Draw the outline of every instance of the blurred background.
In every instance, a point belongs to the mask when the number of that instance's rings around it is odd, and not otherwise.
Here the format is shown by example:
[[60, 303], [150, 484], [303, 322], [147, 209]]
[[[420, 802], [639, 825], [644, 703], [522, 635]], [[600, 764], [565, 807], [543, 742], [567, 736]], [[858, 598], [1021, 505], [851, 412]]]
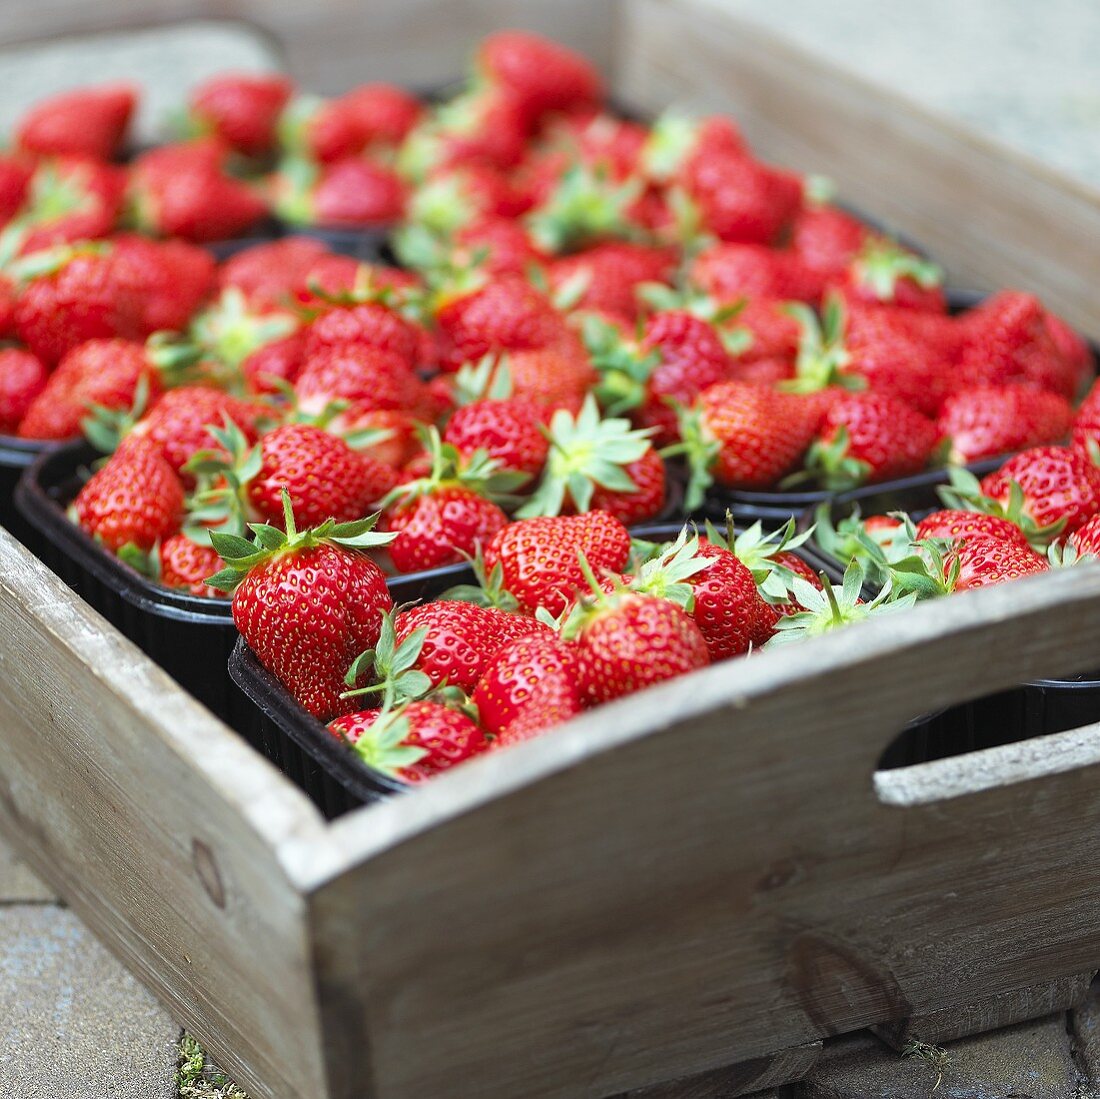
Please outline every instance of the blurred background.
[[[287, 67], [303, 85], [319, 92], [338, 92], [366, 79], [416, 80], [424, 72], [456, 73], [476, 39], [491, 28], [512, 24], [546, 32], [592, 53], [593, 29], [614, 23], [612, 0], [447, 0], [327, 0], [317, 5], [271, 0], [102, 0], [93, 4], [62, 0], [1, 0], [0, 5], [0, 64], [5, 77], [0, 95], [0, 127], [6, 130], [25, 103], [55, 90], [107, 78], [134, 78], [147, 89], [139, 133], [152, 138], [185, 88], [211, 73], [229, 68], [256, 70]], [[1100, 175], [1100, 85], [1094, 70], [1100, 51], [1100, 4], [1053, 0], [1039, 5], [1022, 0], [928, 0], [917, 6], [873, 0], [701, 0], [753, 19], [833, 61], [1089, 181]]]

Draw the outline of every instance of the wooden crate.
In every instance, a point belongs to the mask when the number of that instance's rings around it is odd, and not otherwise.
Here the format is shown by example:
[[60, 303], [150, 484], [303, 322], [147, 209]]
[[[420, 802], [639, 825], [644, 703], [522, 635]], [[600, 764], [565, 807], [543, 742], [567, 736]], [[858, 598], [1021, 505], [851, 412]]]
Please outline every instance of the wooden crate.
[[[1030, 678], [1091, 668], [1100, 644], [1100, 570], [1088, 567], [965, 595], [821, 640], [719, 666], [591, 713], [533, 743], [473, 763], [418, 790], [327, 824], [296, 788], [188, 697], [2, 532], [0, 539], [0, 829], [118, 955], [258, 1098], [301, 1099], [736, 1095], [801, 1075], [824, 1037], [874, 1025], [896, 1041], [964, 1033], [1058, 1007], [1077, 997], [1100, 956], [1100, 926], [1090, 881], [1100, 853], [1100, 726], [887, 773], [876, 773], [876, 759], [910, 717]], [[623, 90], [649, 104], [702, 91], [743, 118], [763, 151], [830, 171], [851, 197], [927, 240], [964, 275], [1033, 286], [1096, 336], [1100, 330], [1082, 274], [1100, 239], [1097, 199], [1033, 166], [877, 93], [693, 0], [645, 0], [595, 11], [582, 39], [616, 58]]]

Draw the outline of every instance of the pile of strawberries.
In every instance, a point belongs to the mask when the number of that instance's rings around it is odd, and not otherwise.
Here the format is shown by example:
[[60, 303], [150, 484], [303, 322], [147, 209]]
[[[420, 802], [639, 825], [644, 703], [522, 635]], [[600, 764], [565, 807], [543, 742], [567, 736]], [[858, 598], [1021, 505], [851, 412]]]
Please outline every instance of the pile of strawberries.
[[[631, 545], [627, 527], [726, 503], [729, 490], [841, 489], [1017, 451], [1073, 455], [1082, 483], [1095, 475], [1090, 450], [1057, 445], [1090, 432], [1100, 395], [1075, 408], [1093, 373], [1089, 345], [1030, 294], [1008, 290], [952, 313], [936, 265], [830, 202], [821, 183], [760, 161], [729, 118], [665, 116], [647, 125], [612, 109], [601, 77], [585, 58], [533, 34], [503, 30], [482, 42], [468, 77], [449, 97], [427, 102], [389, 85], [368, 84], [330, 101], [302, 96], [283, 77], [226, 75], [193, 91], [179, 140], [125, 159], [134, 92], [116, 85], [82, 90], [39, 104], [20, 122], [0, 170], [0, 432], [46, 443], [87, 437], [105, 454], [69, 507], [72, 518], [107, 550], [163, 584], [213, 598], [234, 589], [234, 617], [254, 648], [312, 713], [332, 720], [380, 768], [415, 776], [436, 767], [418, 716], [441, 705], [473, 744], [507, 743], [591, 705], [718, 658], [906, 605], [931, 589], [888, 572], [925, 551], [892, 551], [867, 531], [848, 531], [849, 547], [874, 543], [881, 596], [863, 600], [861, 574], [834, 588], [791, 560], [761, 565], [791, 548], [740, 550], [713, 534], [647, 550]], [[482, 582], [473, 607], [455, 599], [393, 611], [383, 576], [473, 562]], [[335, 252], [316, 226], [387, 229], [389, 242], [371, 263]], [[937, 584], [959, 585], [959, 548], [935, 543]], [[375, 716], [348, 718], [350, 691], [366, 691], [387, 715], [375, 734]], [[985, 494], [1012, 511], [1020, 492], [1003, 486], [1031, 474], [1012, 466]], [[252, 233], [264, 238], [219, 248], [220, 262], [204, 245]], [[1028, 513], [1043, 528], [1046, 514], [1024, 487]], [[991, 509], [967, 483], [967, 507]]]

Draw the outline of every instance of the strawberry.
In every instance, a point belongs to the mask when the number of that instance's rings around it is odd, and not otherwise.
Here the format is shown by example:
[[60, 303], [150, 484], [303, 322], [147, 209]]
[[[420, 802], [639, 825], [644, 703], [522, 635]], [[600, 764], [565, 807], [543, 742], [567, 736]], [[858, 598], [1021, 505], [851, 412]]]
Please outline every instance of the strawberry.
[[969, 536], [953, 551], [958, 563], [958, 574], [952, 590], [962, 591], [1015, 579], [1047, 571], [1047, 562], [1031, 548], [999, 538]]
[[1075, 394], [1094, 373], [1095, 364], [1092, 350], [1086, 339], [1072, 328], [1064, 319], [1046, 310], [1045, 319], [1047, 331], [1060, 356], [1067, 363], [1075, 378], [1074, 389]]
[[747, 346], [737, 351], [735, 369], [744, 369], [743, 364], [770, 360], [792, 365], [799, 350], [802, 330], [799, 323], [791, 313], [786, 303], [772, 299], [756, 297], [744, 301], [734, 316], [734, 323], [749, 336]]
[[574, 647], [566, 644], [550, 631], [520, 637], [502, 646], [487, 663], [473, 695], [483, 726], [497, 737], [494, 748], [525, 740], [580, 713], [583, 709], [578, 681], [577, 657]]
[[388, 83], [372, 83], [358, 86], [341, 96], [339, 101], [344, 111], [354, 117], [367, 146], [397, 147], [421, 119], [424, 109], [419, 100], [403, 88]]
[[1028, 546], [1027, 537], [1018, 525], [1003, 517], [979, 512], [955, 509], [947, 509], [933, 512], [923, 518], [916, 526], [917, 540], [940, 539], [956, 542], [975, 537], [1003, 540], [1021, 546]]
[[6, 224], [18, 213], [26, 198], [33, 171], [33, 166], [12, 157], [0, 156], [0, 225]]
[[84, 342], [68, 352], [39, 394], [28, 408], [19, 426], [19, 434], [25, 438], [61, 440], [78, 437], [93, 405], [113, 410], [129, 410], [141, 392], [144, 404], [155, 402], [162, 389], [161, 375], [143, 344], [119, 339], [97, 339]]
[[491, 497], [503, 498], [526, 480], [527, 475], [504, 470], [483, 451], [476, 451], [464, 461], [453, 446], [443, 443], [435, 429], [431, 429], [430, 469], [427, 475], [397, 486], [383, 501], [385, 528], [398, 534], [390, 549], [391, 560], [399, 572], [419, 571], [456, 563], [475, 556], [508, 522], [507, 516]]
[[643, 182], [635, 177], [620, 182], [612, 178], [603, 170], [576, 163], [554, 177], [546, 193], [526, 218], [533, 240], [546, 252], [554, 255], [617, 238], [627, 238], [641, 234], [644, 228], [636, 219], [638, 204], [643, 197]]
[[846, 300], [867, 305], [885, 305], [895, 309], [908, 309], [944, 313], [947, 307], [942, 287], [943, 273], [935, 264], [899, 246], [895, 241], [876, 236], [869, 236], [861, 251], [857, 254], [841, 276], [831, 284]]
[[121, 270], [120, 281], [138, 288], [138, 302], [140, 310], [139, 332], [143, 336], [162, 331], [182, 331], [213, 289], [216, 270], [214, 258], [204, 249], [180, 240], [155, 241], [135, 234], [117, 234], [111, 243], [116, 267]]
[[869, 233], [866, 226], [856, 218], [835, 206], [826, 203], [805, 205], [797, 213], [791, 226], [791, 246], [808, 269], [826, 278], [841, 277], [863, 249]]
[[823, 418], [818, 437], [806, 455], [806, 466], [828, 489], [845, 489], [864, 483], [894, 479], [918, 472], [928, 465], [941, 438], [936, 424], [894, 397], [870, 393], [844, 393], [832, 401]]
[[76, 522], [88, 533], [110, 550], [116, 553], [131, 545], [142, 551], [149, 551], [159, 539], [165, 538], [178, 528], [184, 509], [184, 489], [175, 472], [152, 444], [136, 440], [117, 452], [86, 482], [71, 505], [71, 512]]
[[233, 594], [233, 618], [238, 629], [263, 666], [279, 678], [302, 707], [315, 716], [325, 720], [350, 709], [350, 704], [341, 698], [345, 688], [345, 674], [357, 654], [378, 644], [383, 613], [393, 608], [382, 569], [363, 551], [386, 544], [390, 539], [373, 531], [374, 517], [340, 525], [328, 520], [316, 529], [297, 530], [288, 493], [284, 492], [283, 530], [273, 526], [253, 527], [259, 541], [255, 544], [239, 536], [214, 531], [211, 535], [212, 545], [226, 563], [224, 570], [207, 579], [211, 586]]
[[282, 308], [294, 303], [296, 293], [305, 283], [315, 263], [328, 253], [324, 244], [314, 238], [301, 236], [290, 236], [277, 240], [264, 242], [244, 249], [223, 262], [218, 271], [219, 288], [236, 287], [244, 296], [249, 306], [255, 309]]
[[23, 258], [11, 266], [11, 274], [20, 284], [14, 307], [13, 326], [18, 339], [49, 366], [58, 362], [67, 351], [88, 340], [115, 337], [139, 339], [144, 337], [144, 310], [136, 270], [107, 245], [82, 244], [77, 246], [63, 246]]
[[622, 522], [605, 512], [595, 511], [576, 516], [534, 518], [510, 524], [495, 535], [484, 548], [484, 566], [491, 571], [499, 565], [503, 585], [529, 614], [544, 606], [551, 615], [560, 615], [571, 601], [573, 594], [586, 586], [578, 554], [583, 554], [598, 576], [605, 570], [620, 574], [626, 566], [630, 551], [630, 536]]
[[823, 294], [824, 280], [803, 262], [799, 254], [755, 244], [718, 243], [700, 252], [691, 262], [688, 269], [688, 278], [694, 286], [724, 302], [742, 297], [816, 302]]
[[194, 595], [210, 597], [220, 597], [222, 593], [206, 583], [206, 579], [221, 569], [225, 565], [210, 544], [197, 542], [188, 533], [178, 532], [162, 540], [159, 547], [158, 576], [159, 582], [169, 588], [186, 591]]
[[660, 512], [665, 500], [665, 475], [663, 463], [648, 439], [649, 430], [631, 430], [630, 421], [615, 418], [601, 419], [595, 399], [590, 395], [576, 418], [562, 408], [553, 414], [548, 431], [549, 451], [542, 479], [532, 496], [515, 514], [521, 518], [559, 514], [565, 509], [581, 511], [602, 510], [614, 515], [625, 524], [651, 519]]
[[[1009, 512], [1008, 517], [1014, 519], [1016, 510], [1041, 529], [1061, 523], [1063, 533], [1070, 533], [1100, 511], [1100, 471], [1084, 454], [1066, 447], [1048, 446], [1026, 450], [1010, 459], [996, 471], [983, 478], [980, 485], [983, 496]], [[1023, 496], [1019, 508], [1010, 508], [1014, 490]]]
[[249, 185], [226, 174], [222, 167], [223, 149], [212, 140], [187, 144], [167, 145], [137, 157], [131, 168], [131, 199], [137, 222], [143, 231], [157, 235], [174, 236], [197, 242], [217, 241], [243, 235], [266, 214], [266, 203]]
[[278, 121], [293, 91], [292, 82], [279, 75], [226, 73], [208, 79], [193, 90], [189, 100], [189, 120], [197, 133], [211, 133], [234, 149], [248, 156], [259, 156], [271, 151], [274, 146]]
[[363, 150], [367, 137], [357, 110], [342, 99], [324, 99], [314, 96], [301, 96], [284, 111], [278, 125], [278, 136], [282, 149], [298, 160], [328, 164], [355, 156]]
[[442, 439], [456, 448], [465, 459], [478, 450], [483, 450], [502, 467], [534, 476], [542, 470], [551, 444], [542, 431], [543, 412], [538, 406], [526, 400], [513, 398], [504, 400], [482, 399], [458, 408], [448, 421]]
[[365, 228], [388, 225], [402, 218], [406, 200], [405, 184], [391, 169], [357, 156], [347, 156], [324, 164], [301, 160], [284, 161], [273, 180], [275, 210], [283, 220], [295, 225], [343, 228]]
[[376, 709], [360, 711], [335, 719], [328, 728], [341, 739], [351, 744], [356, 755], [371, 768], [410, 784], [422, 782], [486, 750], [489, 746], [482, 729], [463, 713], [432, 701], [416, 701], [390, 711]]
[[681, 417], [681, 434], [684, 441], [678, 449], [687, 454], [692, 470], [692, 477], [685, 503], [688, 510], [695, 510], [702, 501], [703, 492], [713, 481], [730, 488], [760, 489], [773, 487], [799, 464], [814, 435], [817, 419], [806, 400], [796, 395], [781, 393], [761, 386], [731, 381], [709, 386]]
[[705, 666], [710, 662], [706, 641], [698, 626], [684, 609], [667, 599], [620, 589], [608, 594], [603, 592], [578, 604], [564, 624], [562, 637], [576, 646], [579, 684], [583, 699], [590, 705], [607, 702]]
[[248, 392], [258, 396], [279, 394], [283, 383], [293, 385], [301, 372], [304, 358], [305, 332], [299, 329], [286, 336], [264, 344], [247, 355], [240, 363], [240, 372]]
[[1100, 385], [1094, 384], [1078, 408], [1073, 420], [1072, 429], [1072, 446], [1084, 453], [1100, 445]]
[[1069, 535], [1067, 541], [1078, 557], [1100, 558], [1100, 515], [1095, 515]]
[[581, 349], [552, 347], [508, 352], [501, 360], [495, 371], [495, 377], [503, 387], [514, 392], [515, 396], [529, 401], [549, 411], [560, 408], [574, 413], [578, 412], [589, 389], [596, 379], [596, 373]]
[[950, 461], [962, 464], [1008, 452], [1060, 441], [1068, 434], [1074, 417], [1071, 404], [1058, 393], [1034, 390], [1019, 385], [979, 386], [964, 389], [947, 398], [936, 422], [942, 434], [951, 440]]
[[551, 288], [556, 291], [578, 286], [583, 290], [573, 307], [612, 315], [628, 322], [636, 321], [641, 307], [636, 292], [643, 283], [669, 283], [674, 272], [675, 258], [669, 249], [621, 241], [610, 241], [555, 259], [549, 267], [548, 276]]
[[19, 217], [20, 247], [21, 254], [30, 254], [57, 245], [104, 237], [114, 228], [121, 212], [126, 184], [125, 173], [120, 168], [93, 160], [67, 157], [38, 164], [30, 181], [25, 203]]
[[420, 350], [420, 343], [416, 327], [398, 313], [379, 301], [368, 300], [333, 305], [314, 319], [307, 329], [305, 352], [307, 360], [323, 349], [344, 347], [353, 344], [371, 347], [399, 355], [410, 367], [416, 365]]
[[647, 177], [661, 184], [690, 175], [695, 163], [715, 154], [726, 156], [747, 154], [748, 150], [745, 140], [731, 119], [718, 115], [694, 119], [670, 111], [662, 116], [652, 126], [641, 153], [641, 165]]
[[15, 143], [23, 151], [40, 156], [80, 156], [103, 161], [110, 160], [121, 148], [137, 98], [135, 90], [128, 84], [112, 83], [91, 87], [80, 88], [42, 100], [23, 115], [15, 130]]
[[477, 67], [486, 81], [506, 91], [510, 99], [518, 104], [524, 116], [534, 123], [549, 111], [565, 111], [599, 106], [604, 94], [603, 81], [593, 64], [578, 53], [539, 35], [517, 30], [502, 30], [488, 36], [481, 42], [476, 59]]
[[[500, 219], [511, 220], [525, 212], [530, 204], [517, 190], [506, 174], [487, 165], [470, 164], [437, 172], [412, 192], [406, 214], [417, 231], [427, 230], [428, 240], [409, 230], [398, 241], [398, 250], [405, 262], [413, 266], [428, 267], [446, 263], [446, 256], [439, 251], [439, 240], [457, 236], [464, 229], [479, 223], [490, 223]], [[528, 236], [528, 247], [534, 247]]]
[[41, 360], [28, 351], [14, 347], [0, 348], [0, 433], [7, 434], [14, 433], [27, 412], [47, 385], [48, 372]]
[[423, 399], [423, 385], [405, 359], [393, 352], [362, 344], [349, 344], [321, 350], [307, 356], [294, 386], [299, 409], [305, 414], [322, 415], [333, 402], [339, 402], [345, 407], [331, 423], [334, 430], [342, 430], [341, 425], [353, 426], [364, 413], [379, 410], [413, 410]]
[[[532, 239], [529, 232], [522, 222], [508, 217], [484, 216], [478, 217], [459, 228], [454, 237], [454, 254], [456, 261], [461, 262], [464, 256], [471, 266], [479, 259], [479, 269], [492, 277], [507, 275], [522, 275], [544, 263], [547, 258]], [[558, 284], [552, 283], [556, 290]]]

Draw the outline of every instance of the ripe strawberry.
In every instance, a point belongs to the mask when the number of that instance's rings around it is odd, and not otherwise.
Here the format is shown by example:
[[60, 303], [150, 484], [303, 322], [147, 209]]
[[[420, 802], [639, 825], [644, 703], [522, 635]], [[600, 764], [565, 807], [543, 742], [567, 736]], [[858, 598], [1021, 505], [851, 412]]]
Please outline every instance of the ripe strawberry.
[[282, 76], [227, 73], [208, 79], [193, 90], [189, 102], [189, 113], [192, 124], [199, 133], [210, 132], [236, 150], [248, 156], [258, 156], [271, 151], [275, 143], [278, 120], [293, 91], [292, 83]]
[[341, 431], [347, 426], [355, 424], [364, 413], [381, 409], [411, 411], [424, 400], [423, 384], [404, 358], [393, 352], [362, 344], [353, 343], [320, 350], [308, 355], [295, 383], [295, 391], [299, 409], [306, 414], [322, 416], [333, 402], [342, 402], [346, 407], [330, 423], [334, 430]]
[[424, 109], [419, 100], [403, 88], [388, 83], [371, 83], [358, 86], [341, 96], [339, 100], [344, 110], [352, 115], [368, 146], [397, 147], [422, 117]]
[[596, 379], [596, 373], [582, 351], [571, 347], [566, 348], [550, 347], [539, 349], [512, 351], [503, 356], [495, 370], [495, 377], [506, 388], [510, 388], [516, 397], [530, 401], [549, 411], [561, 408], [573, 413], [579, 412], [587, 392]]
[[264, 541], [256, 545], [238, 536], [214, 532], [210, 540], [227, 567], [207, 580], [213, 587], [233, 593], [233, 616], [239, 632], [264, 666], [280, 679], [302, 707], [323, 720], [349, 710], [351, 705], [340, 697], [345, 689], [345, 675], [356, 655], [377, 645], [384, 612], [393, 608], [383, 572], [364, 550], [386, 544], [390, 538], [373, 532], [373, 518], [345, 524], [326, 522], [314, 530], [297, 531], [289, 496], [284, 493], [283, 531], [275, 527], [259, 527]]
[[42, 361], [28, 351], [13, 347], [0, 349], [0, 433], [7, 434], [14, 433], [29, 409], [47, 384], [48, 372]]
[[663, 462], [652, 446], [646, 430], [632, 430], [628, 420], [615, 418], [601, 419], [595, 399], [590, 395], [576, 418], [563, 408], [553, 414], [548, 431], [549, 450], [542, 479], [532, 496], [515, 514], [521, 518], [559, 514], [564, 510], [602, 510], [614, 515], [625, 524], [651, 519], [660, 512], [665, 500], [665, 474]]
[[713, 481], [730, 488], [771, 488], [797, 467], [810, 444], [819, 419], [805, 398], [755, 385], [730, 381], [708, 387], [681, 417], [682, 449], [687, 455], [692, 468], [692, 478], [685, 503], [689, 511], [699, 507], [704, 489]]
[[161, 376], [143, 344], [119, 339], [87, 340], [68, 352], [26, 412], [19, 426], [19, 434], [25, 438], [61, 440], [79, 437], [83, 423], [93, 405], [115, 410], [129, 410], [143, 387], [145, 405], [155, 402], [162, 389]]
[[[547, 257], [532, 239], [523, 223], [510, 217], [484, 216], [474, 219], [457, 230], [453, 245], [455, 262], [466, 262], [472, 267], [477, 260], [479, 269], [491, 277], [510, 275], [525, 275], [528, 271], [545, 263]], [[558, 284], [552, 283], [556, 290]]]
[[136, 288], [140, 311], [139, 332], [143, 337], [158, 331], [183, 331], [213, 290], [216, 271], [215, 259], [207, 250], [180, 240], [156, 241], [134, 233], [113, 235], [111, 245], [120, 282]]
[[67, 351], [89, 340], [114, 337], [137, 339], [144, 338], [144, 309], [134, 267], [119, 260], [118, 253], [106, 245], [63, 246], [26, 257], [12, 265], [11, 275], [20, 284], [14, 307], [13, 326], [19, 340], [48, 365], [58, 362]]
[[628, 322], [636, 320], [641, 309], [636, 290], [645, 283], [668, 283], [674, 274], [675, 258], [669, 249], [621, 241], [609, 241], [554, 260], [547, 271], [550, 285], [554, 292], [579, 287], [584, 291], [576, 299], [574, 308], [590, 310], [619, 317]]
[[1030, 449], [1014, 456], [996, 471], [981, 480], [981, 493], [1007, 511], [1012, 503], [1013, 483], [1023, 496], [1019, 512], [1041, 530], [1061, 522], [1063, 533], [1070, 533], [1100, 511], [1100, 471], [1084, 454], [1066, 447], [1048, 446]]
[[958, 562], [958, 575], [953, 587], [953, 591], [962, 591], [1015, 579], [1047, 571], [1047, 562], [1028, 546], [1024, 546], [998, 538], [972, 536], [965, 539], [954, 552]]
[[486, 81], [503, 89], [532, 122], [538, 121], [544, 113], [599, 106], [604, 94], [603, 81], [593, 64], [578, 53], [544, 37], [520, 30], [502, 30], [488, 36], [480, 44], [476, 65]]
[[422, 436], [424, 424], [411, 413], [401, 410], [373, 410], [359, 413], [349, 427], [354, 436], [355, 448], [361, 453], [398, 470], [403, 469], [425, 451]]
[[415, 701], [389, 712], [377, 709], [360, 711], [336, 719], [328, 725], [332, 732], [352, 745], [356, 754], [371, 768], [411, 784], [423, 782], [489, 748], [482, 729], [462, 712], [431, 701]]
[[5, 225], [18, 213], [24, 202], [32, 175], [32, 166], [12, 157], [0, 156], [0, 224]]
[[82, 156], [103, 161], [109, 160], [120, 150], [137, 98], [134, 88], [128, 84], [113, 83], [90, 87], [80, 88], [42, 100], [25, 113], [16, 128], [15, 139], [17, 146], [24, 151], [39, 156]]
[[270, 308], [283, 308], [294, 303], [297, 290], [303, 286], [315, 263], [328, 254], [326, 246], [314, 238], [302, 236], [290, 236], [277, 240], [269, 241], [246, 248], [227, 259], [218, 267], [219, 288], [235, 287], [241, 291], [250, 307], [255, 309]]
[[803, 206], [796, 215], [791, 226], [791, 246], [808, 268], [826, 278], [835, 278], [841, 276], [861, 251], [869, 234], [866, 226], [856, 218], [835, 206], [827, 204]]
[[870, 235], [862, 249], [832, 286], [848, 301], [869, 305], [886, 305], [892, 308], [945, 313], [947, 308], [942, 286], [943, 273], [935, 264], [899, 246], [894, 240]]
[[476, 450], [483, 450], [504, 468], [535, 475], [542, 470], [550, 445], [542, 430], [543, 412], [538, 406], [526, 400], [514, 398], [502, 400], [482, 399], [458, 408], [448, 421], [442, 439], [454, 447], [467, 460]]
[[121, 212], [126, 184], [126, 175], [119, 167], [84, 158], [66, 157], [38, 164], [30, 180], [25, 203], [20, 214], [20, 252], [25, 255], [57, 245], [104, 237], [113, 230]]
[[792, 365], [800, 347], [801, 327], [784, 302], [765, 298], [755, 297], [743, 302], [730, 323], [739, 330], [747, 333], [749, 338], [746, 347], [737, 350], [735, 369], [743, 369], [742, 364], [772, 360]]
[[652, 127], [641, 152], [641, 165], [647, 177], [662, 184], [689, 174], [695, 162], [716, 154], [727, 155], [746, 154], [748, 150], [745, 140], [731, 119], [718, 115], [694, 119], [670, 111], [658, 118]]
[[491, 498], [509, 493], [528, 479], [526, 475], [503, 470], [483, 451], [477, 451], [464, 461], [453, 446], [443, 443], [433, 428], [431, 434], [430, 469], [426, 476], [400, 484], [383, 500], [385, 528], [398, 534], [390, 549], [390, 555], [397, 572], [413, 572], [457, 563], [466, 558], [473, 558], [508, 522], [507, 516]]
[[719, 243], [703, 250], [692, 260], [688, 270], [688, 278], [694, 286], [724, 302], [741, 297], [816, 302], [823, 295], [824, 283], [822, 277], [806, 265], [798, 253], [753, 244]]
[[169, 588], [183, 590], [199, 596], [219, 597], [223, 594], [206, 583], [206, 579], [220, 570], [224, 564], [212, 546], [194, 540], [188, 533], [178, 532], [162, 540], [160, 544], [158, 578], [160, 583]]
[[132, 205], [139, 225], [145, 232], [200, 242], [216, 241], [243, 235], [266, 214], [266, 204], [257, 192], [247, 184], [226, 174], [222, 168], [223, 150], [219, 144], [209, 141], [163, 146], [136, 158], [131, 169]]
[[71, 505], [73, 517], [84, 530], [111, 551], [116, 553], [128, 545], [148, 552], [159, 539], [165, 538], [178, 528], [184, 509], [184, 494], [181, 482], [155, 446], [136, 440], [114, 454], [84, 485]]
[[577, 648], [578, 676], [582, 696], [589, 705], [607, 702], [705, 666], [710, 662], [706, 642], [699, 628], [685, 610], [664, 598], [621, 590], [608, 594], [604, 593], [578, 604], [565, 623], [562, 636]]
[[1069, 535], [1067, 541], [1078, 557], [1100, 558], [1100, 515], [1095, 515]]
[[936, 421], [941, 433], [951, 440], [950, 461], [961, 464], [1009, 452], [1060, 441], [1068, 434], [1073, 420], [1073, 409], [1069, 402], [1057, 393], [1035, 390], [1019, 385], [980, 386], [964, 389], [947, 398]]
[[[407, 230], [398, 240], [398, 251], [406, 263], [416, 267], [448, 266], [448, 257], [440, 242], [452, 237], [457, 239], [462, 230], [476, 225], [515, 219], [529, 208], [530, 202], [515, 186], [506, 174], [487, 165], [471, 164], [436, 172], [412, 193], [406, 214], [416, 231]], [[455, 256], [450, 265], [460, 262], [466, 256]], [[420, 230], [428, 230], [426, 238]], [[523, 226], [515, 225], [518, 232]]]
[[357, 110], [340, 98], [326, 100], [315, 96], [301, 96], [284, 111], [278, 126], [278, 137], [283, 150], [302, 162], [329, 164], [355, 156], [363, 150], [367, 137]]
[[575, 649], [547, 630], [515, 639], [498, 649], [485, 668], [473, 695], [483, 726], [497, 737], [494, 748], [525, 740], [580, 713], [583, 709], [578, 682], [578, 669]]
[[343, 228], [364, 228], [388, 225], [401, 219], [407, 197], [404, 183], [391, 169], [357, 156], [347, 156], [324, 164], [298, 160], [286, 161], [272, 179], [275, 210], [283, 220], [295, 225]]
[[1075, 380], [1074, 393], [1076, 394], [1093, 374], [1095, 365], [1094, 358], [1090, 345], [1081, 334], [1076, 332], [1064, 319], [1046, 310], [1045, 319], [1047, 331], [1059, 354], [1073, 372]]
[[305, 353], [307, 359], [314, 357], [323, 349], [345, 347], [352, 344], [367, 346], [397, 354], [410, 366], [416, 365], [420, 350], [419, 336], [415, 326], [380, 301], [368, 300], [334, 305], [318, 316], [307, 329]]
[[257, 396], [278, 394], [281, 390], [280, 383], [294, 384], [302, 369], [304, 359], [305, 331], [299, 330], [289, 335], [262, 345], [244, 358], [240, 364], [240, 372], [248, 392]]
[[626, 566], [630, 551], [630, 534], [621, 522], [605, 512], [595, 511], [577, 516], [544, 517], [519, 521], [503, 528], [484, 548], [484, 565], [491, 573], [499, 564], [503, 585], [529, 614], [544, 606], [551, 615], [560, 615], [571, 602], [574, 593], [587, 587], [578, 554], [582, 552], [597, 576], [606, 571], [621, 573]]
[[1040, 302], [1033, 295], [1012, 291], [1003, 291], [987, 299], [964, 316], [960, 323], [962, 342], [959, 368], [961, 375], [973, 384], [1002, 384], [1015, 382], [1060, 393], [1070, 401], [1074, 398], [1080, 379], [1078, 364], [1065, 358], [1051, 337], [1046, 314]]
[[975, 537], [1002, 540], [1026, 547], [1028, 543], [1027, 537], [1019, 526], [1005, 518], [980, 512], [955, 509], [946, 509], [930, 513], [916, 525], [916, 539], [944, 539], [954, 542]]
[[1072, 446], [1084, 453], [1088, 453], [1091, 447], [1100, 446], [1100, 385], [1094, 384], [1078, 408], [1073, 420], [1072, 429]]

